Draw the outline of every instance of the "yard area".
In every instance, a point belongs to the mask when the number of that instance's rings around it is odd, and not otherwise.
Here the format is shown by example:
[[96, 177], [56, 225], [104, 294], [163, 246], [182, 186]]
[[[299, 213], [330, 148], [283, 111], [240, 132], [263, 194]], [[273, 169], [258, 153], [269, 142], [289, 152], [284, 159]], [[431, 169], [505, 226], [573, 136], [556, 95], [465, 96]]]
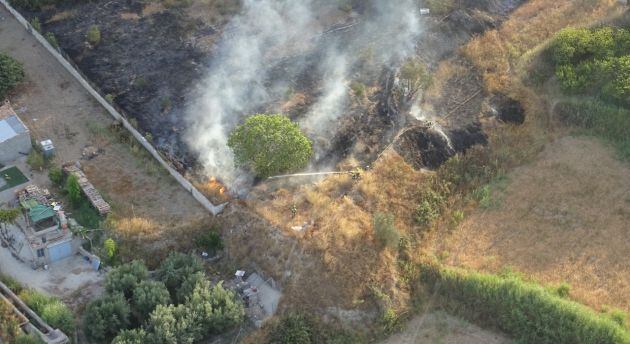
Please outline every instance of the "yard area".
[[[140, 147], [122, 139], [110, 128], [114, 121], [105, 111], [77, 82], [4, 8], [0, 7], [0, 51], [5, 52], [24, 64], [27, 79], [19, 88], [11, 101], [18, 114], [28, 127], [34, 140], [52, 139], [55, 149], [55, 157], [52, 164], [57, 166], [69, 161], [81, 160], [82, 168], [89, 179], [112, 206], [111, 226], [116, 230], [116, 224], [129, 220], [152, 225], [137, 229], [127, 230], [124, 235], [135, 237], [140, 233], [155, 240], [164, 240], [163, 231], [201, 221], [208, 217], [207, 212]], [[52, 188], [52, 184], [46, 179], [47, 171], [33, 171], [34, 179], [44, 187]], [[91, 159], [82, 159], [82, 151], [87, 147], [99, 153]], [[176, 241], [178, 237], [170, 236], [170, 240]]]

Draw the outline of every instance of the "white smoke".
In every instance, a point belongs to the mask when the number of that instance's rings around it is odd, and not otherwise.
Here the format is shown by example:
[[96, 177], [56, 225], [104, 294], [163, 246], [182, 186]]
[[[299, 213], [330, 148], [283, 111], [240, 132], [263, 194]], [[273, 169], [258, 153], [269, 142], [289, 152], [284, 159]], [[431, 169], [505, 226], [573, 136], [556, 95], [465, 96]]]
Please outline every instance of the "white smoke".
[[[264, 105], [277, 100], [276, 88], [288, 83], [293, 75], [279, 75], [275, 68], [283, 57], [298, 56], [315, 48], [323, 53], [318, 67], [307, 72], [317, 74], [314, 79], [321, 81], [315, 93], [317, 99], [311, 107], [299, 120], [300, 125], [314, 141], [316, 154], [321, 154], [325, 152], [341, 118], [346, 114], [349, 93], [348, 87], [353, 69], [359, 61], [360, 53], [368, 48], [373, 52], [375, 63], [389, 65], [413, 53], [415, 45], [421, 31], [421, 24], [416, 5], [413, 0], [365, 0], [368, 14], [359, 17], [351, 29], [350, 37], [335, 37], [336, 33], [326, 34], [330, 25], [322, 15], [323, 9], [336, 6], [341, 1], [329, 0], [309, 0], [297, 1], [275, 0], [244, 0], [241, 13], [234, 17], [226, 29], [219, 44], [206, 80], [200, 86], [195, 101], [188, 110], [189, 129], [187, 133], [187, 143], [196, 152], [208, 175], [218, 176], [228, 183], [232, 183], [239, 174], [234, 167], [232, 154], [226, 144], [230, 130], [245, 118]], [[269, 81], [272, 75], [274, 82]]]

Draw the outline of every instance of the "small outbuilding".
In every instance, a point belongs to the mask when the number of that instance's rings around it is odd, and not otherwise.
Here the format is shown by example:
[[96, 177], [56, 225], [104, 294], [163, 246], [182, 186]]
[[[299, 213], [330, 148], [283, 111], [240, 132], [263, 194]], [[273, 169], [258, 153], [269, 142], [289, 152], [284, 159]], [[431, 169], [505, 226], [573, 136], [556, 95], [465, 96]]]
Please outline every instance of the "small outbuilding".
[[0, 164], [7, 164], [19, 157], [23, 155], [27, 155], [30, 151], [32, 147], [30, 133], [28, 129], [20, 119], [15, 112], [8, 101], [0, 106]]

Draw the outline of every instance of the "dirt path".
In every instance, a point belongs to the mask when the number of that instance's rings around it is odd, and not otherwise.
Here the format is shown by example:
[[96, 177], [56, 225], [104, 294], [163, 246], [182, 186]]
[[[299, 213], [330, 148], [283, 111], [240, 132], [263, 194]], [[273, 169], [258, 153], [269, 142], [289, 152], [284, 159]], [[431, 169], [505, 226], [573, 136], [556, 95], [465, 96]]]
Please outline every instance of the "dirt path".
[[494, 191], [493, 197], [499, 204], [492, 209], [477, 209], [452, 236], [442, 240], [434, 248], [435, 252], [448, 252], [447, 263], [487, 271], [495, 272], [507, 267], [524, 273], [545, 284], [570, 283], [571, 297], [597, 308], [606, 305], [630, 311], [630, 266], [628, 262], [630, 251], [630, 165], [616, 160], [611, 149], [595, 139], [580, 137], [565, 137], [548, 145], [535, 161], [508, 174], [508, 184], [504, 191]]
[[11, 100], [15, 109], [31, 130], [33, 138], [39, 140], [47, 138], [52, 139], [56, 148], [55, 164], [80, 159], [84, 146], [93, 145], [102, 150], [101, 154], [91, 160], [81, 162], [88, 177], [112, 204], [114, 210], [118, 216], [125, 217], [130, 216], [147, 217], [163, 225], [173, 224], [207, 215], [202, 207], [164, 171], [156, 167], [152, 159], [144, 156], [139, 151], [119, 142], [105, 130], [113, 121], [78, 83], [4, 8], [0, 6], [0, 51], [10, 55], [23, 63], [27, 76], [27, 81]]
[[465, 321], [440, 311], [435, 311], [428, 314], [414, 317], [407, 325], [405, 330], [388, 338], [383, 344], [419, 344], [424, 343], [447, 344], [507, 344], [513, 342], [503, 336], [480, 328]]

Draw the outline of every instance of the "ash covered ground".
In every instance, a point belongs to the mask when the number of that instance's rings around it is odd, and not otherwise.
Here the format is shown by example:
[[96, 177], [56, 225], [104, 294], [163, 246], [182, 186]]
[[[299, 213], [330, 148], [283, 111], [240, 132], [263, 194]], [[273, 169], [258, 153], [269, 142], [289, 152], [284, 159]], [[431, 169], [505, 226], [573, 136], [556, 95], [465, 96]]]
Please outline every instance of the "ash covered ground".
[[[443, 82], [442, 92], [437, 95], [402, 99], [397, 88], [397, 72], [403, 60], [417, 56], [432, 72], [443, 59], [459, 59], [457, 49], [475, 35], [499, 25], [504, 17], [519, 4], [518, 0], [458, 1], [458, 7], [444, 14], [419, 15], [421, 4], [415, 1], [395, 3], [377, 0], [358, 2], [352, 7], [341, 6], [339, 1], [313, 0], [297, 5], [273, 0], [245, 1], [227, 8], [219, 5], [222, 1], [195, 1], [185, 6], [169, 6], [165, 3], [130, 0], [114, 0], [83, 3], [70, 2], [27, 14], [31, 19], [37, 16], [45, 32], [53, 32], [62, 48], [89, 78], [129, 116], [137, 120], [140, 130], [151, 134], [155, 144], [179, 169], [209, 175], [218, 175], [233, 168], [221, 145], [230, 129], [246, 116], [261, 112], [282, 112], [299, 122], [315, 143], [316, 157], [311, 169], [330, 167], [350, 155], [367, 165], [396, 137], [395, 149], [416, 167], [435, 168], [455, 152], [485, 141], [478, 116], [485, 102], [498, 98], [483, 91], [478, 73], [471, 67]], [[86, 31], [95, 24], [101, 31], [101, 41], [93, 47], [86, 42]], [[446, 116], [448, 120], [442, 128], [425, 121]]]

